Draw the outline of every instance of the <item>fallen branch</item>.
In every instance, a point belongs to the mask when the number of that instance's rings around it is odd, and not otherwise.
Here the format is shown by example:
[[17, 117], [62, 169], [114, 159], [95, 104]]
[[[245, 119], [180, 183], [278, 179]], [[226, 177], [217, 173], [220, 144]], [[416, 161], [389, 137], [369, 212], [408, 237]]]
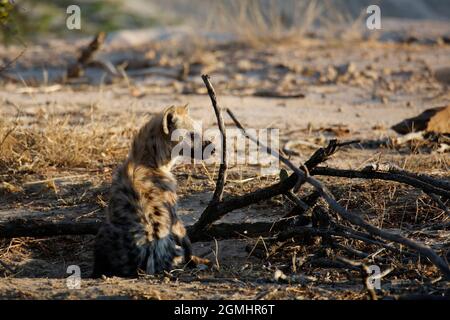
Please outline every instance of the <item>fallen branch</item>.
[[419, 176], [404, 172], [385, 172], [370, 170], [362, 170], [362, 171], [338, 169], [322, 167], [317, 167], [310, 171], [311, 175], [342, 177], [353, 179], [357, 178], [368, 179], [375, 179], [380, 180], [393, 181], [409, 185], [420, 189], [427, 193], [430, 193], [442, 196], [450, 200], [450, 190], [447, 190], [441, 187], [445, 186], [444, 182], [436, 183], [437, 180], [429, 177], [424, 178], [424, 176]]
[[263, 148], [269, 154], [277, 158], [291, 169], [297, 176], [300, 181], [305, 181], [314, 187], [333, 210], [344, 219], [362, 228], [371, 234], [386, 240], [393, 241], [397, 243], [402, 244], [418, 252], [422, 255], [426, 257], [441, 270], [445, 277], [450, 278], [450, 269], [448, 263], [438, 255], [429, 247], [423, 244], [394, 233], [383, 230], [376, 227], [367, 222], [358, 215], [348, 211], [335, 200], [330, 191], [326, 188], [317, 180], [299, 169], [290, 161], [282, 156], [276, 151], [264, 145], [256, 138], [248, 134], [230, 110], [226, 110], [235, 123], [237, 127], [241, 129], [247, 138]]
[[[214, 222], [219, 220], [228, 213], [277, 196], [280, 195], [287, 195], [295, 187], [298, 180], [296, 175], [292, 174], [287, 178], [275, 184], [241, 196], [231, 196], [220, 202], [210, 203], [209, 209], [205, 209], [199, 220], [194, 226], [189, 233], [189, 237], [194, 241], [199, 237], [201, 237], [203, 232], [209, 228]], [[327, 147], [318, 149], [305, 164], [305, 170], [311, 170], [317, 165], [325, 161], [341, 147], [354, 143], [353, 141], [349, 142], [339, 143], [335, 140], [331, 140]]]
[[404, 254], [410, 256], [415, 256], [417, 255], [411, 252], [401, 251], [395, 247], [384, 242], [373, 238], [368, 234], [361, 232], [345, 227], [341, 225], [334, 225], [333, 228], [326, 230], [322, 230], [303, 226], [293, 227], [281, 232], [280, 233], [277, 238], [278, 241], [284, 241], [290, 238], [309, 236], [332, 236], [358, 240], [369, 244], [379, 246], [391, 251], [397, 254]]
[[39, 219], [26, 219], [20, 218], [18, 219], [11, 219], [8, 221], [0, 223], [0, 238], [34, 237], [38, 238], [43, 237], [49, 237], [67, 235], [96, 235], [101, 224], [99, 221], [76, 222], [72, 221], [51, 221]]
[[414, 179], [419, 180], [445, 190], [450, 191], [450, 181], [435, 178], [427, 175], [421, 174], [412, 173], [401, 169], [396, 167], [397, 166], [390, 166], [389, 168], [389, 172], [403, 175]]
[[[8, 238], [31, 237], [40, 238], [70, 235], [96, 235], [102, 223], [96, 220], [84, 221], [53, 221], [46, 219], [21, 219], [12, 219], [0, 223], [0, 238]], [[208, 241], [214, 238], [219, 239], [224, 239], [237, 238], [243, 236], [251, 237], [260, 236], [267, 236], [283, 227], [283, 220], [279, 222], [266, 222], [244, 223], [235, 224], [225, 223], [214, 224], [208, 229], [208, 233], [203, 233], [194, 239], [193, 242], [198, 241]], [[195, 226], [187, 226], [187, 230], [190, 234]]]
[[99, 32], [95, 37], [88, 45], [87, 47], [82, 50], [80, 55], [75, 63], [69, 66], [67, 70], [67, 78], [76, 78], [81, 76], [84, 68], [91, 60], [94, 54], [99, 50], [101, 46], [104, 42], [106, 35], [104, 32]]

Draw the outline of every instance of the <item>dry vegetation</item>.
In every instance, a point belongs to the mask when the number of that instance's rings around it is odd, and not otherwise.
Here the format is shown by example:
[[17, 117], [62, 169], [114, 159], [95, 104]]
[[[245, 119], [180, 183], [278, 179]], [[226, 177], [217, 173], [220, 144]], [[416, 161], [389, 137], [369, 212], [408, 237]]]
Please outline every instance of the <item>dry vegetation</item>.
[[[265, 298], [320, 298], [365, 299], [367, 295], [361, 284], [358, 268], [352, 271], [335, 258], [341, 256], [377, 264], [384, 270], [393, 269], [385, 279], [382, 295], [429, 294], [440, 296], [448, 294], [447, 284], [441, 281], [435, 267], [423, 260], [405, 253], [400, 254], [353, 239], [338, 238], [337, 244], [326, 237], [307, 235], [300, 237], [250, 237], [240, 233], [238, 241], [223, 240], [197, 243], [196, 250], [216, 263], [212, 270], [177, 271], [162, 277], [144, 277], [138, 281], [113, 279], [100, 281], [85, 280], [83, 293], [64, 290], [64, 282], [56, 281], [53, 291], [43, 294], [28, 286], [27, 278], [61, 278], [65, 276], [65, 268], [71, 264], [79, 264], [86, 275], [91, 271], [93, 236], [77, 236], [40, 239], [20, 238], [3, 241], [0, 259], [4, 264], [3, 271], [6, 283], [19, 289], [8, 297], [22, 298], [52, 297], [57, 298], [85, 298], [105, 295], [132, 298]], [[127, 145], [133, 132], [143, 120], [115, 116], [115, 121], [101, 112], [88, 111], [67, 115], [47, 115], [26, 126], [19, 115], [14, 122], [2, 126], [2, 197], [5, 209], [29, 207], [35, 210], [80, 210], [84, 213], [74, 219], [98, 218], [107, 198], [107, 187], [112, 170], [127, 151]], [[363, 212], [365, 218], [376, 226], [393, 230], [402, 230], [403, 234], [426, 243], [440, 252], [449, 252], [448, 222], [443, 230], [435, 227], [448, 221], [448, 217], [425, 193], [392, 182], [368, 181], [343, 181], [339, 178], [327, 178], [326, 183], [340, 203], [348, 209]], [[180, 184], [180, 194], [182, 198], [212, 190], [218, 167], [183, 166], [176, 169]], [[422, 155], [412, 148], [403, 155], [393, 155], [382, 160], [403, 165], [408, 170], [442, 175], [449, 171], [448, 155]], [[260, 177], [254, 169], [239, 166], [231, 169], [225, 191], [227, 196], [244, 194], [276, 182], [278, 177]], [[262, 212], [279, 223], [289, 218], [282, 218], [297, 209], [284, 197], [280, 196], [250, 207], [245, 214], [252, 215]], [[317, 223], [317, 212], [312, 210], [301, 224]], [[345, 155], [359, 161], [358, 149], [342, 150]], [[207, 195], [203, 203], [189, 204], [198, 211], [209, 200]], [[180, 283], [182, 288], [176, 296], [169, 290]], [[296, 149], [305, 154], [312, 153], [314, 147]], [[41, 286], [40, 279], [35, 279], [32, 285]], [[310, 189], [304, 189], [300, 195], [310, 194]], [[333, 220], [342, 222], [338, 216], [332, 214]]]
[[[108, 186], [114, 169], [126, 155], [131, 136], [147, 118], [168, 104], [190, 102], [194, 116], [205, 120], [208, 127], [216, 124], [200, 74], [210, 73], [222, 104], [236, 112], [245, 125], [257, 128], [280, 127], [281, 149], [296, 165], [305, 162], [317, 148], [326, 146], [331, 139], [348, 140], [361, 139], [362, 143], [341, 148], [325, 165], [335, 168], [359, 170], [372, 163], [390, 163], [412, 172], [421, 173], [449, 181], [450, 157], [442, 146], [448, 144], [448, 135], [396, 145], [390, 126], [429, 107], [448, 104], [448, 73], [438, 79], [434, 72], [449, 64], [449, 46], [438, 39], [430, 44], [420, 41], [387, 43], [354, 37], [355, 42], [335, 41], [309, 33], [316, 22], [347, 25], [345, 37], [352, 35], [347, 16], [325, 19], [327, 8], [314, 1], [293, 2], [295, 17], [287, 21], [277, 6], [263, 11], [256, 1], [229, 1], [225, 11], [223, 2], [214, 2], [209, 26], [237, 34], [236, 41], [216, 44], [197, 39], [187, 44], [169, 40], [128, 48], [104, 48], [98, 53], [113, 64], [115, 74], [94, 63], [83, 65], [85, 75], [68, 79], [64, 73], [78, 57], [72, 46], [63, 41], [32, 47], [32, 54], [21, 56], [19, 72], [2, 72], [0, 135], [0, 222], [46, 221], [86, 223], [99, 223], [107, 201]], [[349, 236], [350, 224], [322, 201], [312, 202], [308, 212], [301, 212], [291, 197], [279, 195], [227, 214], [219, 223], [228, 225], [221, 237], [217, 226], [215, 239], [203, 238], [195, 243], [195, 254], [209, 258], [214, 267], [175, 271], [163, 275], [143, 276], [138, 279], [91, 279], [93, 236], [89, 234], [51, 237], [20, 237], [0, 240], [0, 298], [100, 298], [107, 297], [151, 299], [215, 298], [262, 299], [367, 299], [371, 297], [364, 285], [360, 266], [351, 265], [348, 260], [377, 265], [387, 273], [382, 280], [382, 290], [375, 291], [379, 298], [450, 297], [448, 282], [431, 262], [404, 246], [374, 238], [372, 244], [357, 238], [360, 227]], [[392, 181], [318, 177], [329, 188], [341, 206], [358, 213], [371, 224], [426, 244], [448, 261], [450, 250], [449, 199], [440, 198], [441, 203], [419, 189]], [[179, 165], [175, 170], [179, 183], [180, 213], [186, 224], [193, 225], [210, 201], [219, 166]], [[247, 194], [280, 181], [280, 175], [260, 176], [258, 166], [240, 165], [229, 168], [223, 198]], [[84, 279], [81, 290], [68, 290], [65, 283], [66, 267], [72, 264], [80, 265]], [[291, 227], [310, 227], [316, 231], [299, 234], [285, 233]], [[20, 53], [20, 47], [0, 50], [1, 57]], [[304, 185], [297, 194], [300, 199], [311, 194], [312, 188]], [[76, 45], [82, 49], [90, 40], [83, 40]], [[233, 123], [226, 117], [225, 125]]]

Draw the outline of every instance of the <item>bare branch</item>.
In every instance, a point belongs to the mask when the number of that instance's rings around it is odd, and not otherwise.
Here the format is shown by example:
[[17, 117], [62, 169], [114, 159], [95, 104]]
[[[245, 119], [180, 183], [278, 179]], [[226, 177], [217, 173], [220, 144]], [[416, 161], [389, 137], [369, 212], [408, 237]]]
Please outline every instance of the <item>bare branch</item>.
[[216, 187], [213, 197], [211, 201], [214, 203], [220, 202], [222, 200], [224, 187], [226, 179], [227, 163], [226, 135], [226, 132], [221, 110], [217, 102], [217, 99], [215, 91], [209, 79], [210, 79], [208, 75], [202, 75], [202, 78], [208, 91], [215, 113], [217, 120], [219, 129], [221, 134], [222, 142], [222, 157], [217, 180]]
[[357, 178], [385, 180], [390, 181], [394, 181], [412, 186], [421, 189], [425, 192], [442, 196], [450, 200], [450, 191], [442, 188], [441, 187], [446, 185], [442, 182], [437, 186], [430, 184], [438, 180], [422, 175], [420, 176], [411, 174], [404, 171], [385, 172], [369, 170], [355, 171], [357, 170], [348, 170], [329, 168], [321, 167], [317, 167], [310, 171], [311, 175], [342, 177], [353, 179]]
[[344, 208], [335, 200], [330, 191], [322, 185], [319, 181], [312, 177], [308, 176], [294, 165], [289, 160], [282, 156], [276, 151], [264, 145], [257, 139], [248, 134], [230, 110], [226, 110], [235, 123], [237, 127], [244, 131], [244, 135], [248, 137], [252, 141], [264, 148], [268, 153], [277, 158], [291, 169], [297, 175], [298, 179], [305, 181], [311, 185], [320, 193], [322, 197], [336, 213], [349, 222], [362, 228], [371, 234], [377, 236], [386, 240], [393, 241], [411, 248], [418, 252], [422, 255], [426, 257], [441, 270], [445, 277], [450, 278], [450, 269], [448, 263], [447, 263], [429, 247], [423, 244], [394, 233], [383, 230], [376, 227], [367, 222], [358, 215], [348, 211]]
[[[285, 195], [291, 191], [295, 187], [298, 180], [296, 174], [294, 173], [284, 180], [275, 184], [241, 196], [228, 197], [223, 201], [211, 205], [204, 211], [199, 220], [189, 232], [189, 237], [194, 240], [198, 237], [202, 235], [203, 230], [208, 228], [213, 223], [221, 218], [228, 213], [271, 198], [280, 195]], [[305, 167], [309, 170], [313, 169], [313, 166], [318, 164], [323, 161], [324, 161], [332, 154], [331, 150], [336, 151], [335, 143], [332, 140], [326, 148], [321, 148], [315, 152], [311, 158], [315, 160], [305, 162]]]
[[[70, 220], [60, 221], [53, 221], [46, 219], [28, 219], [18, 218], [0, 222], [0, 239], [5, 238], [33, 237], [40, 238], [67, 235], [96, 235], [101, 225], [101, 222], [93, 219], [82, 221], [74, 221]], [[225, 223], [215, 224], [208, 229], [208, 233], [203, 233], [191, 240], [194, 242], [203, 240], [207, 241], [215, 238], [220, 239], [237, 238], [243, 235], [248, 237], [259, 236], [269, 236], [271, 232], [275, 232], [284, 226], [283, 221], [277, 222], [266, 222], [244, 223], [235, 224]], [[186, 229], [191, 234], [194, 226], [187, 226]]]
[[89, 44], [81, 52], [76, 62], [68, 67], [67, 72], [67, 78], [76, 78], [82, 75], [83, 68], [90, 62], [94, 54], [99, 50], [105, 39], [106, 35], [104, 32], [99, 32]]
[[208, 91], [215, 113], [222, 140], [221, 139], [222, 147], [222, 156], [214, 193], [210, 202], [203, 212], [199, 219], [195, 224], [189, 233], [189, 237], [192, 239], [198, 239], [201, 235], [203, 230], [224, 215], [217, 211], [217, 207], [222, 201], [224, 188], [226, 180], [227, 168], [226, 131], [220, 107], [218, 106], [216, 94], [208, 75], [202, 75], [202, 78]]

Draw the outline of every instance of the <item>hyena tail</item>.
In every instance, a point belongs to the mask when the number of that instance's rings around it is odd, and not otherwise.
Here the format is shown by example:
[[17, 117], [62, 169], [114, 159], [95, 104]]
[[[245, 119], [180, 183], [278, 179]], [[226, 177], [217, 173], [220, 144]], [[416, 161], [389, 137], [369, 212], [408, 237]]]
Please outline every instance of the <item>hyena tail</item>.
[[175, 261], [179, 257], [185, 255], [185, 250], [177, 244], [176, 239], [171, 235], [164, 238], [155, 240], [147, 244], [144, 259], [141, 260], [140, 267], [143, 270], [148, 274], [153, 274], [158, 273], [164, 271], [168, 271], [172, 269]]

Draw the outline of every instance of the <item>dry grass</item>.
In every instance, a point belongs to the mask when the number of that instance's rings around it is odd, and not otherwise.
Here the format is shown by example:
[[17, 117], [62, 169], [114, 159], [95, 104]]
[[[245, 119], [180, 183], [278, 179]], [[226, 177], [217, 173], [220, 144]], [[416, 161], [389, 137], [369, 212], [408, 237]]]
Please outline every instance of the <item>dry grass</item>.
[[244, 42], [253, 46], [261, 46], [269, 44], [296, 42], [303, 39], [308, 35], [320, 31], [321, 36], [329, 38], [337, 37], [341, 39], [360, 38], [362, 32], [358, 28], [361, 22], [361, 16], [356, 19], [342, 10], [338, 10], [336, 5], [328, 1], [307, 0], [301, 1], [281, 1], [243, 0], [232, 0], [230, 1], [215, 1], [210, 4], [210, 12], [207, 22], [208, 29], [229, 32]]
[[[132, 135], [145, 119], [140, 113], [132, 115], [111, 105], [106, 108], [60, 102], [54, 105], [36, 105], [38, 99], [27, 99], [13, 96], [16, 101], [28, 101], [17, 120], [12, 113], [1, 118], [0, 127], [0, 195], [6, 210], [24, 210], [31, 213], [60, 211], [94, 219], [101, 217], [112, 170], [126, 155]], [[122, 279], [109, 280], [115, 285], [109, 287], [107, 282], [91, 280], [91, 286], [100, 290], [89, 295], [89, 288], [78, 292], [81, 297], [115, 294], [117, 288], [139, 291], [132, 294], [143, 297], [147, 283], [164, 293], [161, 298], [175, 297], [173, 292], [181, 292], [182, 297], [197, 298], [192, 292], [222, 291], [226, 297], [253, 298], [262, 294], [266, 298], [325, 298], [363, 299], [367, 296], [361, 285], [358, 273], [333, 266], [332, 261], [337, 255], [360, 259], [342, 247], [332, 248], [320, 237], [291, 240], [280, 243], [270, 238], [253, 239], [241, 234], [240, 239], [221, 240], [197, 244], [215, 263], [218, 270], [173, 273], [162, 278], [138, 279], [134, 284]], [[365, 219], [377, 226], [403, 232], [407, 236], [431, 245], [444, 257], [448, 248], [449, 230], [433, 230], [433, 226], [448, 222], [448, 216], [426, 195], [410, 187], [391, 182], [339, 179], [319, 177], [332, 191], [341, 204], [363, 215]], [[16, 280], [14, 289], [30, 286], [35, 297], [55, 297], [55, 289], [46, 283], [46, 290], [40, 290], [40, 278], [28, 283], [24, 277], [57, 277], [52, 284], [64, 291], [65, 266], [71, 263], [81, 265], [86, 277], [92, 268], [92, 237], [61, 237], [49, 239], [14, 239], [0, 242], [0, 259], [19, 273], [11, 273], [0, 265], [0, 273]], [[439, 276], [439, 271], [427, 261], [393, 253], [365, 243], [340, 237], [335, 243], [371, 254], [369, 262], [379, 263], [383, 270], [393, 266], [397, 269], [382, 282], [386, 284], [386, 295], [397, 292], [418, 291], [443, 293], [442, 282], [433, 283]], [[360, 168], [371, 162], [392, 162], [408, 170], [442, 176], [449, 175], [449, 154], [437, 154], [427, 146], [413, 145], [407, 148], [351, 149], [343, 150], [327, 163], [331, 166], [341, 168]], [[287, 41], [308, 30], [318, 10], [311, 0], [310, 9], [303, 11], [309, 17], [300, 24], [284, 24], [281, 13], [275, 10], [270, 16], [252, 9], [251, 18], [246, 17], [248, 8], [259, 5], [257, 1], [244, 1], [240, 3], [230, 2], [242, 16], [231, 14], [227, 23], [256, 45], [277, 41]], [[218, 166], [199, 166], [183, 165], [174, 170], [179, 182], [180, 208], [193, 214], [199, 213], [209, 200], [208, 192], [213, 189]], [[247, 166], [231, 167], [225, 191], [226, 196], [244, 194], [279, 181], [277, 176], [260, 177], [258, 168]], [[292, 210], [292, 203], [280, 196], [227, 215], [235, 221], [266, 219], [280, 219]], [[354, 131], [341, 128], [325, 132], [329, 127], [314, 130], [308, 127], [305, 131], [295, 131], [296, 138], [302, 139], [311, 138], [314, 143], [324, 145], [329, 137], [352, 139]], [[237, 59], [231, 51], [199, 59], [198, 65], [216, 67], [219, 61], [229, 58], [221, 68], [233, 74]], [[30, 182], [48, 181], [55, 177], [67, 177], [73, 175], [84, 175], [82, 179], [59, 181], [49, 190], [28, 187]], [[316, 148], [299, 146], [301, 156], [292, 159], [296, 164], [313, 153]], [[176, 60], [169, 54], [164, 65], [172, 67], [182, 64], [184, 56], [180, 54]], [[289, 277], [287, 283], [275, 283], [273, 275], [279, 269]], [[155, 94], [149, 88], [152, 84], [160, 95], [165, 87], [156, 82], [144, 86], [147, 94]], [[188, 293], [186, 288], [191, 289], [192, 277], [202, 278], [206, 281]], [[164, 92], [164, 103], [178, 96], [172, 91]], [[152, 96], [142, 102], [145, 108], [153, 104], [157, 96]], [[249, 290], [240, 297], [238, 289], [244, 282]], [[11, 292], [7, 283], [0, 283], [0, 292]], [[402, 280], [406, 283], [405, 288], [394, 287], [393, 282]], [[139, 99], [131, 95], [121, 99], [125, 103]], [[241, 56], [247, 58], [252, 55], [252, 51], [241, 51]], [[308, 194], [311, 190], [305, 187], [301, 191], [301, 196]], [[287, 132], [280, 132], [287, 138], [293, 139]], [[229, 284], [224, 278], [232, 279], [234, 287]], [[169, 294], [167, 288], [171, 285], [175, 288]], [[310, 277], [303, 284], [302, 276]], [[304, 6], [306, 2], [299, 2], [298, 6]], [[338, 220], [337, 216], [331, 213], [333, 219]], [[233, 80], [223, 82], [232, 85]], [[257, 287], [262, 282], [265, 288]]]
[[[344, 271], [333, 264], [335, 256], [349, 256], [355, 259], [346, 247], [369, 253], [374, 256], [371, 261], [381, 266], [382, 270], [395, 266], [395, 271], [384, 279], [383, 283], [405, 283], [404, 287], [392, 285], [384, 294], [390, 294], [433, 290], [437, 294], [445, 294], [445, 286], [430, 284], [430, 280], [439, 276], [436, 268], [425, 261], [413, 261], [407, 262], [407, 258], [356, 240], [339, 239], [340, 247], [330, 248], [321, 236], [280, 242], [267, 238], [251, 239], [242, 234], [241, 241], [245, 247], [245, 257], [235, 258], [236, 252], [230, 251], [231, 243], [236, 244], [238, 240], [224, 240], [203, 244], [207, 257], [215, 262], [218, 270], [198, 271], [178, 271], [160, 278], [139, 279], [138, 284], [150, 280], [154, 288], [164, 287], [173, 282], [182, 288], [188, 287], [194, 277], [202, 288], [214, 290], [215, 283], [223, 287], [222, 292], [231, 297], [237, 288], [227, 285], [227, 279], [238, 279], [242, 282], [257, 283], [263, 279], [267, 287], [261, 288], [248, 287], [249, 298], [260, 295], [268, 299], [305, 298], [366, 299], [367, 295], [361, 285], [359, 271]], [[111, 174], [103, 172], [102, 168], [115, 166], [126, 154], [131, 136], [140, 121], [121, 118], [122, 124], [110, 123], [104, 115], [97, 114], [98, 119], [81, 125], [72, 117], [50, 116], [48, 121], [26, 126], [18, 120], [18, 125], [2, 123], [0, 137], [4, 137], [10, 132], [2, 146], [0, 161], [3, 182], [10, 180], [20, 185], [29, 174], [45, 175], [49, 172], [64, 172], [76, 169], [86, 172], [101, 170], [97, 173], [105, 179]], [[341, 179], [330, 178], [322, 180], [331, 188], [337, 199], [348, 208], [363, 212], [365, 218], [380, 227], [398, 229], [419, 240], [424, 241], [442, 251], [448, 232], [437, 233], [424, 231], [425, 227], [447, 221], [447, 217], [427, 196], [408, 187], [388, 182], [345, 181]], [[90, 274], [92, 263], [92, 237], [57, 237], [58, 241], [51, 239], [14, 239], [0, 242], [0, 260], [12, 269], [3, 271], [4, 276], [17, 281], [20, 288], [23, 277], [38, 277], [61, 278], [65, 276], [65, 268], [70, 264], [79, 264], [85, 277]], [[217, 167], [210, 167], [183, 165], [176, 169], [180, 184], [179, 191], [181, 197], [213, 189]], [[277, 176], [261, 177], [247, 168], [239, 167], [232, 168], [226, 190], [227, 195], [243, 194], [277, 182]], [[427, 172], [446, 168], [446, 156], [413, 155], [408, 156], [405, 167]], [[292, 209], [292, 205], [281, 196], [247, 208], [246, 215], [267, 210], [281, 217]], [[274, 274], [280, 270], [288, 277], [276, 285], [281, 289], [274, 290]], [[114, 291], [103, 283], [93, 282], [106, 296]], [[49, 206], [59, 205], [50, 195], [42, 194], [42, 202], [48, 202]], [[134, 290], [133, 295], [141, 296], [146, 291], [128, 283], [128, 290]], [[91, 200], [80, 197], [75, 199], [71, 206], [83, 206]], [[345, 158], [360, 157], [356, 152], [346, 151]], [[56, 291], [47, 290], [46, 297], [56, 297]], [[92, 187], [77, 187], [79, 193], [84, 193]], [[120, 279], [113, 287], [126, 286]], [[405, 156], [398, 156], [397, 163], [404, 160]], [[34, 296], [42, 297], [39, 293], [33, 291]], [[341, 159], [339, 153], [334, 161]], [[302, 190], [306, 195], [310, 190]], [[160, 298], [170, 298], [163, 294]], [[91, 117], [86, 113], [85, 120]], [[202, 292], [197, 289], [192, 292]]]
[[0, 170], [15, 175], [20, 175], [20, 172], [35, 173], [43, 173], [51, 168], [58, 169], [84, 168], [89, 169], [99, 168], [117, 163], [118, 159], [122, 159], [126, 155], [130, 138], [136, 129], [136, 118], [116, 119], [107, 126], [105, 122], [91, 121], [85, 123], [73, 124], [74, 117], [70, 116], [60, 117], [53, 115], [49, 115], [44, 119], [30, 125], [21, 124], [20, 118], [14, 123], [9, 124], [5, 121], [0, 122], [1, 151], [0, 160]]

